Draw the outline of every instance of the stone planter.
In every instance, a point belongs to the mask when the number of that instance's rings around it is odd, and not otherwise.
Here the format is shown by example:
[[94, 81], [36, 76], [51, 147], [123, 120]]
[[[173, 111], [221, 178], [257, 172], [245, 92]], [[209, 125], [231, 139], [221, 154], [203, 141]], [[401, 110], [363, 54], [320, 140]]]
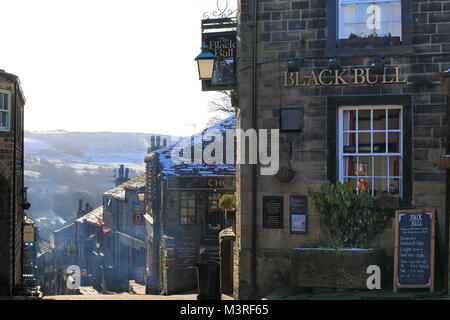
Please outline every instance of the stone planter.
[[378, 265], [382, 269], [384, 253], [381, 249], [343, 249], [321, 248], [297, 248], [293, 250], [291, 258], [291, 284], [298, 287], [311, 288], [353, 289], [367, 289], [366, 283], [367, 279], [370, 275], [366, 273], [367, 269], [370, 265]]

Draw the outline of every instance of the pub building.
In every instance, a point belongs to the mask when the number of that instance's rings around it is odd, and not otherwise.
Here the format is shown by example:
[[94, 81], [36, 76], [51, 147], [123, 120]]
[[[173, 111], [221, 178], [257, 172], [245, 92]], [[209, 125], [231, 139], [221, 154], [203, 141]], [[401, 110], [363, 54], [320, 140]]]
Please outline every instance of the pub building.
[[[152, 152], [145, 158], [146, 168], [146, 213], [144, 219], [148, 216], [147, 233], [151, 235], [151, 242], [147, 241], [147, 260], [146, 275], [147, 281], [146, 292], [153, 294], [170, 294], [189, 291], [197, 288], [197, 263], [213, 260], [219, 261], [219, 232], [234, 222], [219, 209], [219, 199], [224, 194], [235, 194], [235, 164], [225, 164], [227, 152], [225, 137], [226, 129], [235, 129], [235, 116], [233, 115], [211, 127], [165, 148]], [[223, 136], [224, 158], [223, 165], [213, 164], [205, 157], [205, 149], [209, 144], [205, 136], [206, 130], [215, 130]], [[178, 148], [182, 148], [193, 154], [200, 150], [203, 154], [202, 161], [190, 161], [191, 154], [181, 154], [187, 160], [184, 164], [173, 160], [173, 154], [177, 152]]]
[[[444, 240], [446, 209], [445, 173], [434, 164], [437, 158], [446, 152], [448, 101], [437, 75], [450, 67], [450, 1], [386, 0], [382, 1], [336, 0], [275, 1], [239, 0], [237, 15], [237, 80], [238, 108], [235, 125], [241, 129], [280, 129], [280, 171], [275, 175], [260, 175], [259, 164], [254, 176], [251, 165], [237, 165], [237, 188], [236, 237], [234, 261], [234, 298], [264, 297], [277, 286], [290, 285], [291, 255], [294, 248], [323, 245], [328, 235], [320, 226], [319, 217], [308, 195], [308, 188], [318, 191], [325, 181], [351, 183], [356, 192], [366, 191], [374, 197], [383, 194], [390, 195], [392, 208], [436, 208], [440, 237]], [[392, 287], [394, 256], [394, 217], [371, 242], [370, 247], [384, 249], [385, 263], [381, 267], [383, 286]], [[256, 206], [251, 205], [254, 196]]]

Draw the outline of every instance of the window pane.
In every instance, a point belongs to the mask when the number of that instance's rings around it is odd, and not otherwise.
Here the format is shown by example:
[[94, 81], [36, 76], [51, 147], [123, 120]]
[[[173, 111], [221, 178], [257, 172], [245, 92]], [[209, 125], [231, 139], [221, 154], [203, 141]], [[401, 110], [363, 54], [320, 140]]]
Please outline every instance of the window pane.
[[189, 208], [187, 209], [188, 215], [189, 216], [195, 216], [195, 208]]
[[386, 110], [384, 109], [374, 109], [373, 112], [373, 129], [376, 130], [385, 130], [386, 128]]
[[382, 177], [387, 176], [387, 157], [382, 157], [378, 156], [380, 157], [374, 157], [374, 176], [377, 177], [384, 176]]
[[401, 157], [389, 157], [389, 176], [400, 176], [402, 163], [401, 161]]
[[186, 216], [182, 217], [184, 216], [180, 217], [180, 223], [183, 224], [187, 224], [188, 222], [188, 220]]
[[195, 193], [191, 192], [190, 194], [189, 192], [189, 199], [194, 199], [195, 201]]
[[355, 153], [356, 151], [356, 134], [354, 133], [344, 133], [343, 136], [343, 152], [346, 153]]
[[370, 110], [359, 110], [358, 113], [358, 130], [369, 130], [371, 129], [370, 125], [371, 117], [370, 119], [371, 114]]
[[187, 217], [187, 224], [195, 224], [195, 217]]
[[[358, 169], [358, 176], [365, 176], [367, 177], [372, 176], [372, 157], [357, 157], [359, 158]], [[356, 162], [355, 164], [355, 169], [356, 167]]]
[[356, 111], [354, 110], [347, 110], [343, 112], [344, 116], [344, 124], [343, 122], [344, 130], [347, 131], [352, 130], [356, 130]]
[[188, 203], [188, 207], [193, 208], [195, 208], [195, 200], [189, 200]]
[[400, 190], [402, 190], [402, 179], [394, 178], [390, 178], [389, 181], [389, 193], [392, 195], [400, 196], [401, 194]]
[[180, 209], [180, 215], [184, 216], [187, 215], [187, 208], [183, 207], [181, 208]]
[[377, 132], [373, 133], [373, 152], [376, 153], [384, 153], [386, 150], [386, 137], [384, 132]]
[[384, 193], [387, 193], [388, 190], [387, 185], [387, 179], [385, 178], [375, 178], [374, 181], [374, 192], [375, 190], [374, 196], [380, 196]]
[[180, 195], [180, 199], [182, 200], [187, 199], [187, 193], [185, 192], [181, 192]]
[[356, 176], [356, 165], [354, 161], [355, 158], [356, 160], [356, 157], [344, 157], [344, 161], [343, 174], [345, 176]]
[[371, 195], [372, 189], [372, 179], [370, 178], [359, 178], [358, 181], [358, 191], [359, 193], [364, 192], [370, 193]]
[[6, 128], [7, 126], [7, 113], [5, 112], [0, 112], [0, 125], [2, 128]]
[[391, 153], [399, 153], [400, 151], [400, 133], [398, 132], [392, 132], [388, 133], [388, 152]]
[[371, 138], [370, 133], [363, 133], [359, 132], [358, 135], [358, 153], [371, 153]]
[[387, 129], [392, 130], [396, 130], [400, 129], [400, 109], [389, 109], [388, 112], [389, 128]]

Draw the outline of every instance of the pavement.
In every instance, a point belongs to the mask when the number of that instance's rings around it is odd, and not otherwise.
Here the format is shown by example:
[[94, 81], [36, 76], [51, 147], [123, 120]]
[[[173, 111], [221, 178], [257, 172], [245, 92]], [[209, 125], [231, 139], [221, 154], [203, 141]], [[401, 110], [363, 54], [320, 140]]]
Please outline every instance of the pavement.
[[[404, 289], [394, 294], [391, 289], [366, 291], [335, 291], [324, 289], [316, 289], [310, 292], [294, 287], [284, 286], [275, 289], [269, 294], [260, 300], [361, 300], [450, 300], [450, 295], [443, 295], [438, 292], [430, 293], [423, 289]], [[197, 292], [193, 291], [179, 294], [169, 295], [153, 295], [145, 294], [145, 286], [139, 284], [134, 282], [130, 282], [129, 292], [113, 293], [103, 294], [88, 286], [84, 287], [80, 287], [80, 294], [76, 295], [61, 295], [33, 297], [16, 296], [14, 297], [0, 297], [0, 300], [100, 300], [197, 300]], [[231, 295], [222, 294], [222, 300], [235, 300]]]

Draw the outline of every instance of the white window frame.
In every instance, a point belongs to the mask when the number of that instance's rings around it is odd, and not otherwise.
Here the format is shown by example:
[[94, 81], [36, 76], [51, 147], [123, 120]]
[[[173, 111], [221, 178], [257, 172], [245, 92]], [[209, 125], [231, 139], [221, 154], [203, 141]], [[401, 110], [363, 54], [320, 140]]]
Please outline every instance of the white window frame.
[[[372, 4], [381, 3], [391, 3], [398, 2], [402, 6], [401, 0], [339, 0], [339, 14], [338, 12], [339, 20], [339, 28], [338, 35], [339, 39], [345, 39], [343, 35], [344, 25], [343, 6], [348, 5]], [[394, 22], [399, 22], [402, 29], [402, 12], [399, 14], [401, 15], [400, 20], [383, 20], [379, 22], [380, 24]], [[401, 30], [400, 35], [400, 40], [402, 40], [402, 36], [403, 30]], [[356, 22], [353, 24], [361, 24], [367, 22]], [[387, 16], [387, 12], [384, 12], [384, 16]], [[350, 22], [345, 24], [351, 24]], [[387, 5], [385, 9], [387, 10]]]
[[[339, 163], [339, 180], [342, 184], [345, 179], [356, 177], [356, 182], [361, 178], [371, 179], [371, 195], [374, 196], [375, 186], [374, 182], [375, 178], [386, 179], [388, 192], [390, 179], [399, 179], [399, 197], [403, 198], [404, 181], [403, 172], [403, 114], [403, 105], [378, 105], [376, 106], [341, 106], [339, 109], [339, 119], [338, 117], [339, 133], [338, 157]], [[356, 157], [357, 163], [357, 168], [359, 168], [359, 157], [371, 157], [371, 165], [372, 171], [370, 176], [359, 176], [359, 170], [356, 170], [356, 176], [344, 175], [345, 157]], [[386, 109], [386, 125], [384, 130], [373, 130], [373, 110]], [[366, 133], [370, 133], [371, 141], [371, 153], [359, 153], [358, 146], [358, 137], [360, 132]], [[370, 130], [359, 130], [358, 125], [358, 110], [371, 110]], [[373, 152], [373, 134], [378, 132], [382, 132], [385, 133], [385, 143], [386, 147], [384, 153], [377, 153]], [[353, 130], [343, 130], [344, 126], [344, 111], [348, 110], [356, 110], [355, 121], [356, 128]], [[386, 157], [387, 161], [387, 176], [375, 176], [375, 157]], [[355, 133], [355, 153], [344, 153], [344, 133]], [[388, 122], [388, 109], [399, 109], [399, 129], [389, 129]], [[389, 141], [389, 133], [393, 133], [398, 131], [399, 135], [399, 152], [389, 153], [388, 143]], [[399, 176], [389, 176], [389, 157], [396, 157], [400, 157]], [[358, 183], [355, 191], [359, 192]]]
[[[1, 121], [0, 124], [0, 131], [5, 131], [9, 132], [10, 131], [11, 115], [11, 92], [4, 90], [0, 90], [1, 95], [0, 96], [0, 113], [6, 113], [7, 115], [7, 122], [6, 127], [1, 126]], [[8, 100], [8, 109], [6, 110], [2, 109], [3, 103], [3, 99], [4, 95], [6, 95]], [[1, 120], [1, 116], [0, 118]]]

